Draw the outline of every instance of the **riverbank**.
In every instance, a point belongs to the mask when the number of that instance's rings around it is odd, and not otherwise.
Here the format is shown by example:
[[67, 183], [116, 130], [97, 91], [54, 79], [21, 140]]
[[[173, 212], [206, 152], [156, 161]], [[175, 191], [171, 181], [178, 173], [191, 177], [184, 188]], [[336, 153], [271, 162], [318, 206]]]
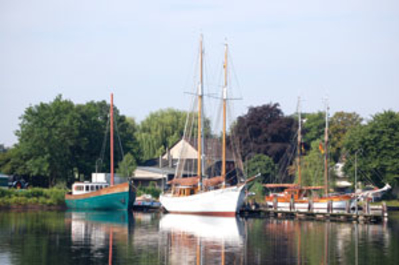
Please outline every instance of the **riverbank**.
[[13, 209], [65, 209], [65, 195], [68, 191], [66, 189], [52, 188], [48, 189], [44, 188], [31, 188], [26, 190], [6, 189], [0, 189], [0, 208]]

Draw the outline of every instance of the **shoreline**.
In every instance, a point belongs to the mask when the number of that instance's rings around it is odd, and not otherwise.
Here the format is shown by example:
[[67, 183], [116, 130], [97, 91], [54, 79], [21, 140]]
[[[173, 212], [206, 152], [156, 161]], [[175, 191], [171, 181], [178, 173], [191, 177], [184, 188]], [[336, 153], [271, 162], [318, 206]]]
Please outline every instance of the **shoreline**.
[[19, 211], [32, 211], [30, 210], [37, 211], [45, 210], [58, 211], [63, 211], [67, 210], [67, 207], [64, 205], [14, 205], [10, 206], [9, 205], [5, 206], [0, 206], [0, 211], [6, 210]]

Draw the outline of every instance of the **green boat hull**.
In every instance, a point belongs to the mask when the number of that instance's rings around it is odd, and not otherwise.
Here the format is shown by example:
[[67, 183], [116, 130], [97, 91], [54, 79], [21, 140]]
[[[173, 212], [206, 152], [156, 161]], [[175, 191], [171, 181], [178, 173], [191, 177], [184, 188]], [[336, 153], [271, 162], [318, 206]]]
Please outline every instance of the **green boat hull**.
[[65, 199], [66, 205], [69, 209], [101, 210], [126, 210], [131, 209], [133, 205], [135, 200], [135, 192], [130, 190], [128, 191], [108, 194], [92, 196], [93, 197], [74, 199]]

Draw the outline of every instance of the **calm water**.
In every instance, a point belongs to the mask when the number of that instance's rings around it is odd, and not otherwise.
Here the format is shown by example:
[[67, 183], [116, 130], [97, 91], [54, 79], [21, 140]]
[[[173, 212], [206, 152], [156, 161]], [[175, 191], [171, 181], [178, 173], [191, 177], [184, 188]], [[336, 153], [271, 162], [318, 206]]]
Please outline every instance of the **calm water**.
[[47, 211], [17, 212], [0, 211], [0, 264], [156, 264], [399, 264], [399, 213], [391, 213], [389, 222], [385, 224], [362, 224], [312, 221], [284, 220], [267, 218], [261, 219], [251, 218], [247, 219], [223, 218], [118, 212], [114, 213], [104, 212], [51, 212]]

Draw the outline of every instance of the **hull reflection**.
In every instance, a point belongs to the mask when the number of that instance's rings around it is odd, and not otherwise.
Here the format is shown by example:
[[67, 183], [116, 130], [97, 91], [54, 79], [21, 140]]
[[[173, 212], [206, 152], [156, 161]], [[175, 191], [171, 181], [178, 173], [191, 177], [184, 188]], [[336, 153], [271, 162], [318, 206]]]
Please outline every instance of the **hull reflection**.
[[161, 219], [159, 225], [160, 231], [165, 244], [169, 247], [165, 253], [167, 256], [166, 261], [171, 264], [207, 264], [211, 263], [228, 264], [234, 261], [238, 261], [243, 262], [244, 254], [245, 229], [243, 221], [238, 218], [215, 217], [191, 215], [165, 214]]
[[71, 237], [72, 245], [90, 245], [92, 251], [104, 249], [109, 247], [110, 234], [113, 233], [114, 241], [126, 243], [128, 242], [129, 231], [133, 228], [134, 223], [134, 219], [132, 214], [126, 211], [105, 212], [103, 211], [67, 211], [65, 214], [65, 224], [71, 228]]

